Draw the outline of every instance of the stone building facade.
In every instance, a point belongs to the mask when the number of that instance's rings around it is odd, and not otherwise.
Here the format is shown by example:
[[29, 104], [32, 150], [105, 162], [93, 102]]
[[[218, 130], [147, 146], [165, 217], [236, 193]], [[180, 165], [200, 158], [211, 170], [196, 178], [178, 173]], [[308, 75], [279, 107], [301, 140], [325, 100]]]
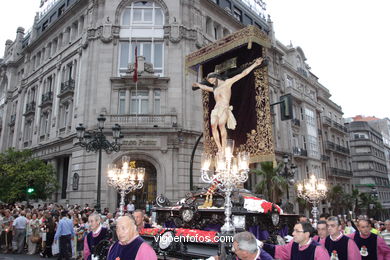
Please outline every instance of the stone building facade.
[[385, 210], [384, 213], [386, 218], [389, 218], [390, 208], [390, 182], [388, 176], [388, 171], [386, 163], [385, 147], [381, 133], [367, 122], [365, 121], [352, 121], [346, 125], [350, 135], [350, 143], [352, 159], [352, 164], [354, 175], [354, 184], [361, 193], [367, 193], [371, 195], [377, 197], [382, 206]]
[[[164, 194], [172, 201], [184, 196], [189, 189], [191, 155], [194, 145], [202, 130], [201, 93], [191, 91], [191, 84], [197, 80], [195, 75], [185, 73], [184, 60], [186, 55], [249, 24], [257, 26], [269, 35], [273, 46], [268, 49], [270, 93], [271, 102], [279, 101], [280, 96], [289, 93], [293, 96], [294, 120], [281, 121], [278, 106], [274, 106], [274, 143], [278, 162], [286, 153], [299, 169], [294, 179], [305, 179], [311, 171], [324, 178], [331, 178], [334, 183], [342, 181], [350, 191], [350, 182], [348, 154], [327, 148], [327, 141], [333, 142], [341, 147], [347, 148], [344, 130], [324, 123], [323, 118], [331, 112], [334, 123], [342, 124], [342, 112], [340, 107], [331, 101], [329, 91], [321, 85], [306, 63], [306, 58], [301, 48], [283, 44], [276, 40], [271, 20], [265, 18], [261, 7], [251, 8], [246, 1], [212, 0], [190, 0], [186, 1], [156, 0], [139, 1], [135, 0], [58, 0], [44, 13], [37, 16], [31, 32], [25, 32], [23, 28], [18, 28], [15, 41], [7, 41], [5, 54], [0, 67], [1, 152], [9, 147], [33, 149], [35, 155], [55, 166], [60, 187], [54, 198], [58, 202], [95, 204], [96, 200], [97, 166], [97, 154], [87, 152], [76, 145], [75, 128], [80, 122], [89, 130], [96, 129], [98, 114], [104, 114], [107, 119], [104, 132], [110, 140], [112, 126], [117, 123], [121, 125], [124, 136], [121, 152], [109, 154], [103, 153], [102, 186], [102, 206], [114, 208], [118, 201], [117, 192], [106, 184], [105, 166], [110, 163], [118, 163], [123, 155], [129, 155], [138, 165], [146, 168], [146, 181], [143, 189], [134, 194], [137, 207], [143, 207], [146, 202], [154, 199], [157, 194]], [[198, 172], [202, 144], [195, 153], [193, 182], [195, 186], [205, 186], [200, 181]], [[137, 49], [139, 78], [137, 85], [133, 81], [134, 61], [136, 45]], [[245, 187], [253, 188], [259, 179], [252, 174]], [[290, 188], [290, 198], [298, 211], [293, 188]], [[332, 168], [344, 170], [342, 174], [333, 174]], [[323, 204], [320, 210], [327, 210]]]

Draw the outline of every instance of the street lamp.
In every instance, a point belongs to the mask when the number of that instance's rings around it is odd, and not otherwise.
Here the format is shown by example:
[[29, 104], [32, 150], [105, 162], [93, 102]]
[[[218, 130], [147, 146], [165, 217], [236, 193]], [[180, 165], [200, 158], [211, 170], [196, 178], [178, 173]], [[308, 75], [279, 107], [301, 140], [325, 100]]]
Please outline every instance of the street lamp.
[[86, 149], [87, 152], [91, 152], [91, 151], [99, 153], [98, 158], [98, 174], [97, 193], [97, 197], [96, 209], [99, 213], [101, 209], [101, 170], [102, 150], [109, 154], [114, 151], [117, 152], [120, 150], [120, 139], [124, 137], [122, 136], [121, 131], [120, 125], [116, 124], [112, 127], [114, 142], [109, 142], [103, 132], [104, 127], [104, 123], [106, 119], [103, 115], [99, 115], [97, 119], [98, 123], [98, 129], [90, 131], [86, 131], [84, 126], [80, 123], [76, 128], [76, 135], [79, 141], [74, 145], [78, 145]]
[[[231, 194], [234, 188], [240, 184], [246, 182], [248, 178], [250, 153], [246, 152], [240, 152], [237, 156], [237, 158], [233, 156], [234, 144], [234, 140], [228, 139], [225, 150], [217, 153], [214, 159], [210, 154], [202, 154], [202, 160], [201, 177], [203, 182], [212, 183], [219, 187], [225, 194], [225, 222], [221, 229], [222, 233], [226, 234], [234, 232], [235, 228], [231, 221], [232, 206], [231, 199]], [[215, 162], [215, 168], [211, 165], [214, 160]]]
[[140, 168], [142, 167], [135, 168], [135, 162], [130, 162], [130, 157], [126, 156], [122, 156], [122, 168], [117, 168], [115, 164], [108, 164], [108, 184], [112, 186], [116, 189], [120, 191], [121, 200], [120, 203], [120, 215], [122, 216], [124, 213], [124, 207], [125, 203], [124, 201], [125, 195], [137, 189], [142, 189], [143, 185], [145, 173], [145, 168]]
[[289, 157], [286, 153], [283, 157], [284, 169], [278, 174], [287, 180], [286, 192], [287, 192], [286, 196], [287, 200], [286, 202], [285, 209], [287, 213], [291, 213], [292, 210], [290, 206], [289, 197], [289, 185], [295, 184], [294, 183], [294, 176], [296, 172], [297, 168], [298, 167], [294, 164], [290, 164], [289, 166]]
[[309, 179], [304, 179], [304, 180], [297, 183], [297, 196], [313, 204], [313, 208], [311, 212], [313, 214], [314, 224], [315, 229], [317, 226], [317, 216], [319, 212], [317, 206], [320, 201], [326, 198], [327, 191], [326, 180], [321, 178], [317, 179], [315, 175], [313, 174], [312, 173]]

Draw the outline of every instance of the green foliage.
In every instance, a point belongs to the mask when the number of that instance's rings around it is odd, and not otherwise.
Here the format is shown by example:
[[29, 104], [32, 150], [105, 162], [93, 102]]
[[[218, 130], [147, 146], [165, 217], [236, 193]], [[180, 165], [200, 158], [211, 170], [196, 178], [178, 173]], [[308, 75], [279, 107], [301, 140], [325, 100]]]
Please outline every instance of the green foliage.
[[286, 179], [279, 175], [279, 173], [283, 167], [283, 163], [279, 164], [278, 166], [274, 168], [273, 162], [260, 162], [261, 168], [253, 170], [251, 171], [262, 177], [262, 179], [256, 186], [256, 192], [266, 195], [268, 200], [272, 202], [278, 202], [280, 198], [283, 194], [288, 184]]
[[33, 187], [34, 191], [28, 195], [28, 199], [47, 199], [57, 188], [57, 184], [54, 171], [52, 165], [46, 164], [41, 160], [36, 158], [32, 158], [32, 154], [31, 150], [25, 150], [19, 151], [12, 148], [0, 154], [0, 200], [7, 202], [23, 201], [27, 199], [27, 189]]

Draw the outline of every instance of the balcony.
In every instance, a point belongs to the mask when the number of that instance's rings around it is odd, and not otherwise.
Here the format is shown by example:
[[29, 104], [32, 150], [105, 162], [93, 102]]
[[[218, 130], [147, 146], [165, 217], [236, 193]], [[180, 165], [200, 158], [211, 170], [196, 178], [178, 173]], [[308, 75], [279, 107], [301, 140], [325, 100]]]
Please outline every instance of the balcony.
[[291, 122], [292, 126], [298, 127], [299, 129], [300, 125], [300, 121], [301, 120], [294, 118], [290, 120], [292, 121]]
[[24, 116], [29, 116], [27, 115], [34, 114], [35, 112], [36, 106], [35, 101], [33, 101], [29, 103], [26, 106], [26, 107], [25, 111]]
[[347, 148], [336, 144], [330, 141], [327, 141], [326, 144], [326, 150], [332, 150], [332, 151], [340, 153], [349, 155], [350, 154], [350, 150]]
[[177, 115], [175, 114], [150, 115], [142, 114], [135, 115], [135, 114], [128, 115], [107, 115], [109, 122], [119, 124], [123, 127], [127, 125], [135, 126], [148, 127], [177, 127]]
[[14, 115], [11, 115], [8, 125], [10, 126], [14, 126], [16, 121], [16, 114], [12, 114]]
[[303, 157], [307, 157], [307, 150], [301, 148], [295, 147], [294, 146], [293, 151], [294, 156]]
[[324, 161], [329, 161], [330, 159], [331, 158], [327, 155], [322, 154], [321, 156], [321, 160]]
[[347, 133], [348, 132], [346, 127], [341, 124], [338, 123], [334, 121], [331, 123], [333, 123], [333, 127], [337, 130], [338, 130], [343, 133]]
[[326, 141], [326, 149], [329, 150], [335, 150], [335, 148], [336, 144], [330, 141]]
[[336, 151], [339, 152], [346, 154], [349, 154], [350, 152], [351, 151], [347, 148], [339, 145], [336, 145]]
[[52, 105], [53, 101], [53, 93], [54, 92], [50, 91], [44, 94], [42, 94], [42, 99], [40, 107], [44, 107]]
[[73, 95], [75, 86], [75, 81], [72, 79], [69, 80], [61, 83], [60, 94], [58, 96], [59, 98], [63, 98], [69, 95]]
[[327, 125], [328, 126], [332, 126], [332, 122], [331, 118], [327, 117], [328, 116], [323, 116], [322, 118], [322, 122], [324, 126]]
[[350, 171], [342, 169], [336, 168], [330, 168], [330, 175], [340, 177], [352, 178], [353, 176], [353, 175], [352, 171]]

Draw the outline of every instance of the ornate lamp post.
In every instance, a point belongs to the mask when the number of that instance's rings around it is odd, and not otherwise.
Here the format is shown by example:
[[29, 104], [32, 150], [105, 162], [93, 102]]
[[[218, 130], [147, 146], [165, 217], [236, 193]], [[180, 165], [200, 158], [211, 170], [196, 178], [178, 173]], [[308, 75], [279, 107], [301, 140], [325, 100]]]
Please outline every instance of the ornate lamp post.
[[108, 184], [112, 186], [116, 189], [120, 191], [121, 200], [120, 203], [120, 215], [122, 216], [124, 213], [124, 206], [125, 204], [124, 199], [126, 194], [137, 189], [142, 189], [143, 185], [145, 173], [145, 168], [135, 168], [135, 163], [130, 162], [130, 158], [127, 156], [122, 156], [122, 167], [118, 168], [113, 164], [108, 164]]
[[[234, 140], [228, 139], [225, 151], [217, 153], [214, 159], [211, 155], [205, 154], [202, 155], [202, 160], [201, 177], [204, 182], [209, 183], [215, 183], [225, 194], [225, 222], [221, 229], [222, 233], [232, 233], [235, 229], [231, 219], [232, 208], [231, 197], [231, 193], [236, 186], [247, 181], [248, 178], [250, 154], [246, 152], [242, 152], [237, 155], [237, 158], [233, 156]], [[215, 162], [215, 168], [211, 166], [213, 161]]]
[[289, 213], [290, 209], [289, 194], [289, 185], [295, 184], [294, 183], [294, 176], [296, 172], [297, 168], [298, 167], [294, 164], [290, 164], [289, 166], [289, 157], [286, 153], [283, 157], [284, 168], [283, 169], [279, 174], [281, 176], [286, 179], [288, 183], [286, 189], [286, 197], [287, 199], [285, 207], [286, 212]]
[[320, 201], [326, 198], [327, 191], [326, 180], [321, 178], [317, 179], [315, 175], [313, 174], [312, 173], [309, 179], [304, 179], [304, 180], [297, 183], [297, 196], [313, 204], [313, 207], [311, 212], [313, 215], [314, 223], [314, 227], [317, 227], [317, 216], [319, 212], [317, 206]]
[[101, 170], [102, 150], [109, 154], [114, 151], [117, 152], [120, 150], [120, 140], [123, 136], [120, 131], [121, 130], [120, 125], [116, 124], [112, 128], [114, 143], [107, 140], [103, 132], [104, 127], [104, 123], [106, 119], [102, 114], [97, 118], [98, 122], [98, 129], [90, 131], [86, 131], [84, 126], [80, 123], [76, 128], [77, 134], [77, 138], [80, 140], [74, 145], [79, 145], [84, 148], [85, 148], [87, 152], [98, 152], [98, 174], [97, 193], [97, 197], [96, 209], [99, 213], [101, 209]]

